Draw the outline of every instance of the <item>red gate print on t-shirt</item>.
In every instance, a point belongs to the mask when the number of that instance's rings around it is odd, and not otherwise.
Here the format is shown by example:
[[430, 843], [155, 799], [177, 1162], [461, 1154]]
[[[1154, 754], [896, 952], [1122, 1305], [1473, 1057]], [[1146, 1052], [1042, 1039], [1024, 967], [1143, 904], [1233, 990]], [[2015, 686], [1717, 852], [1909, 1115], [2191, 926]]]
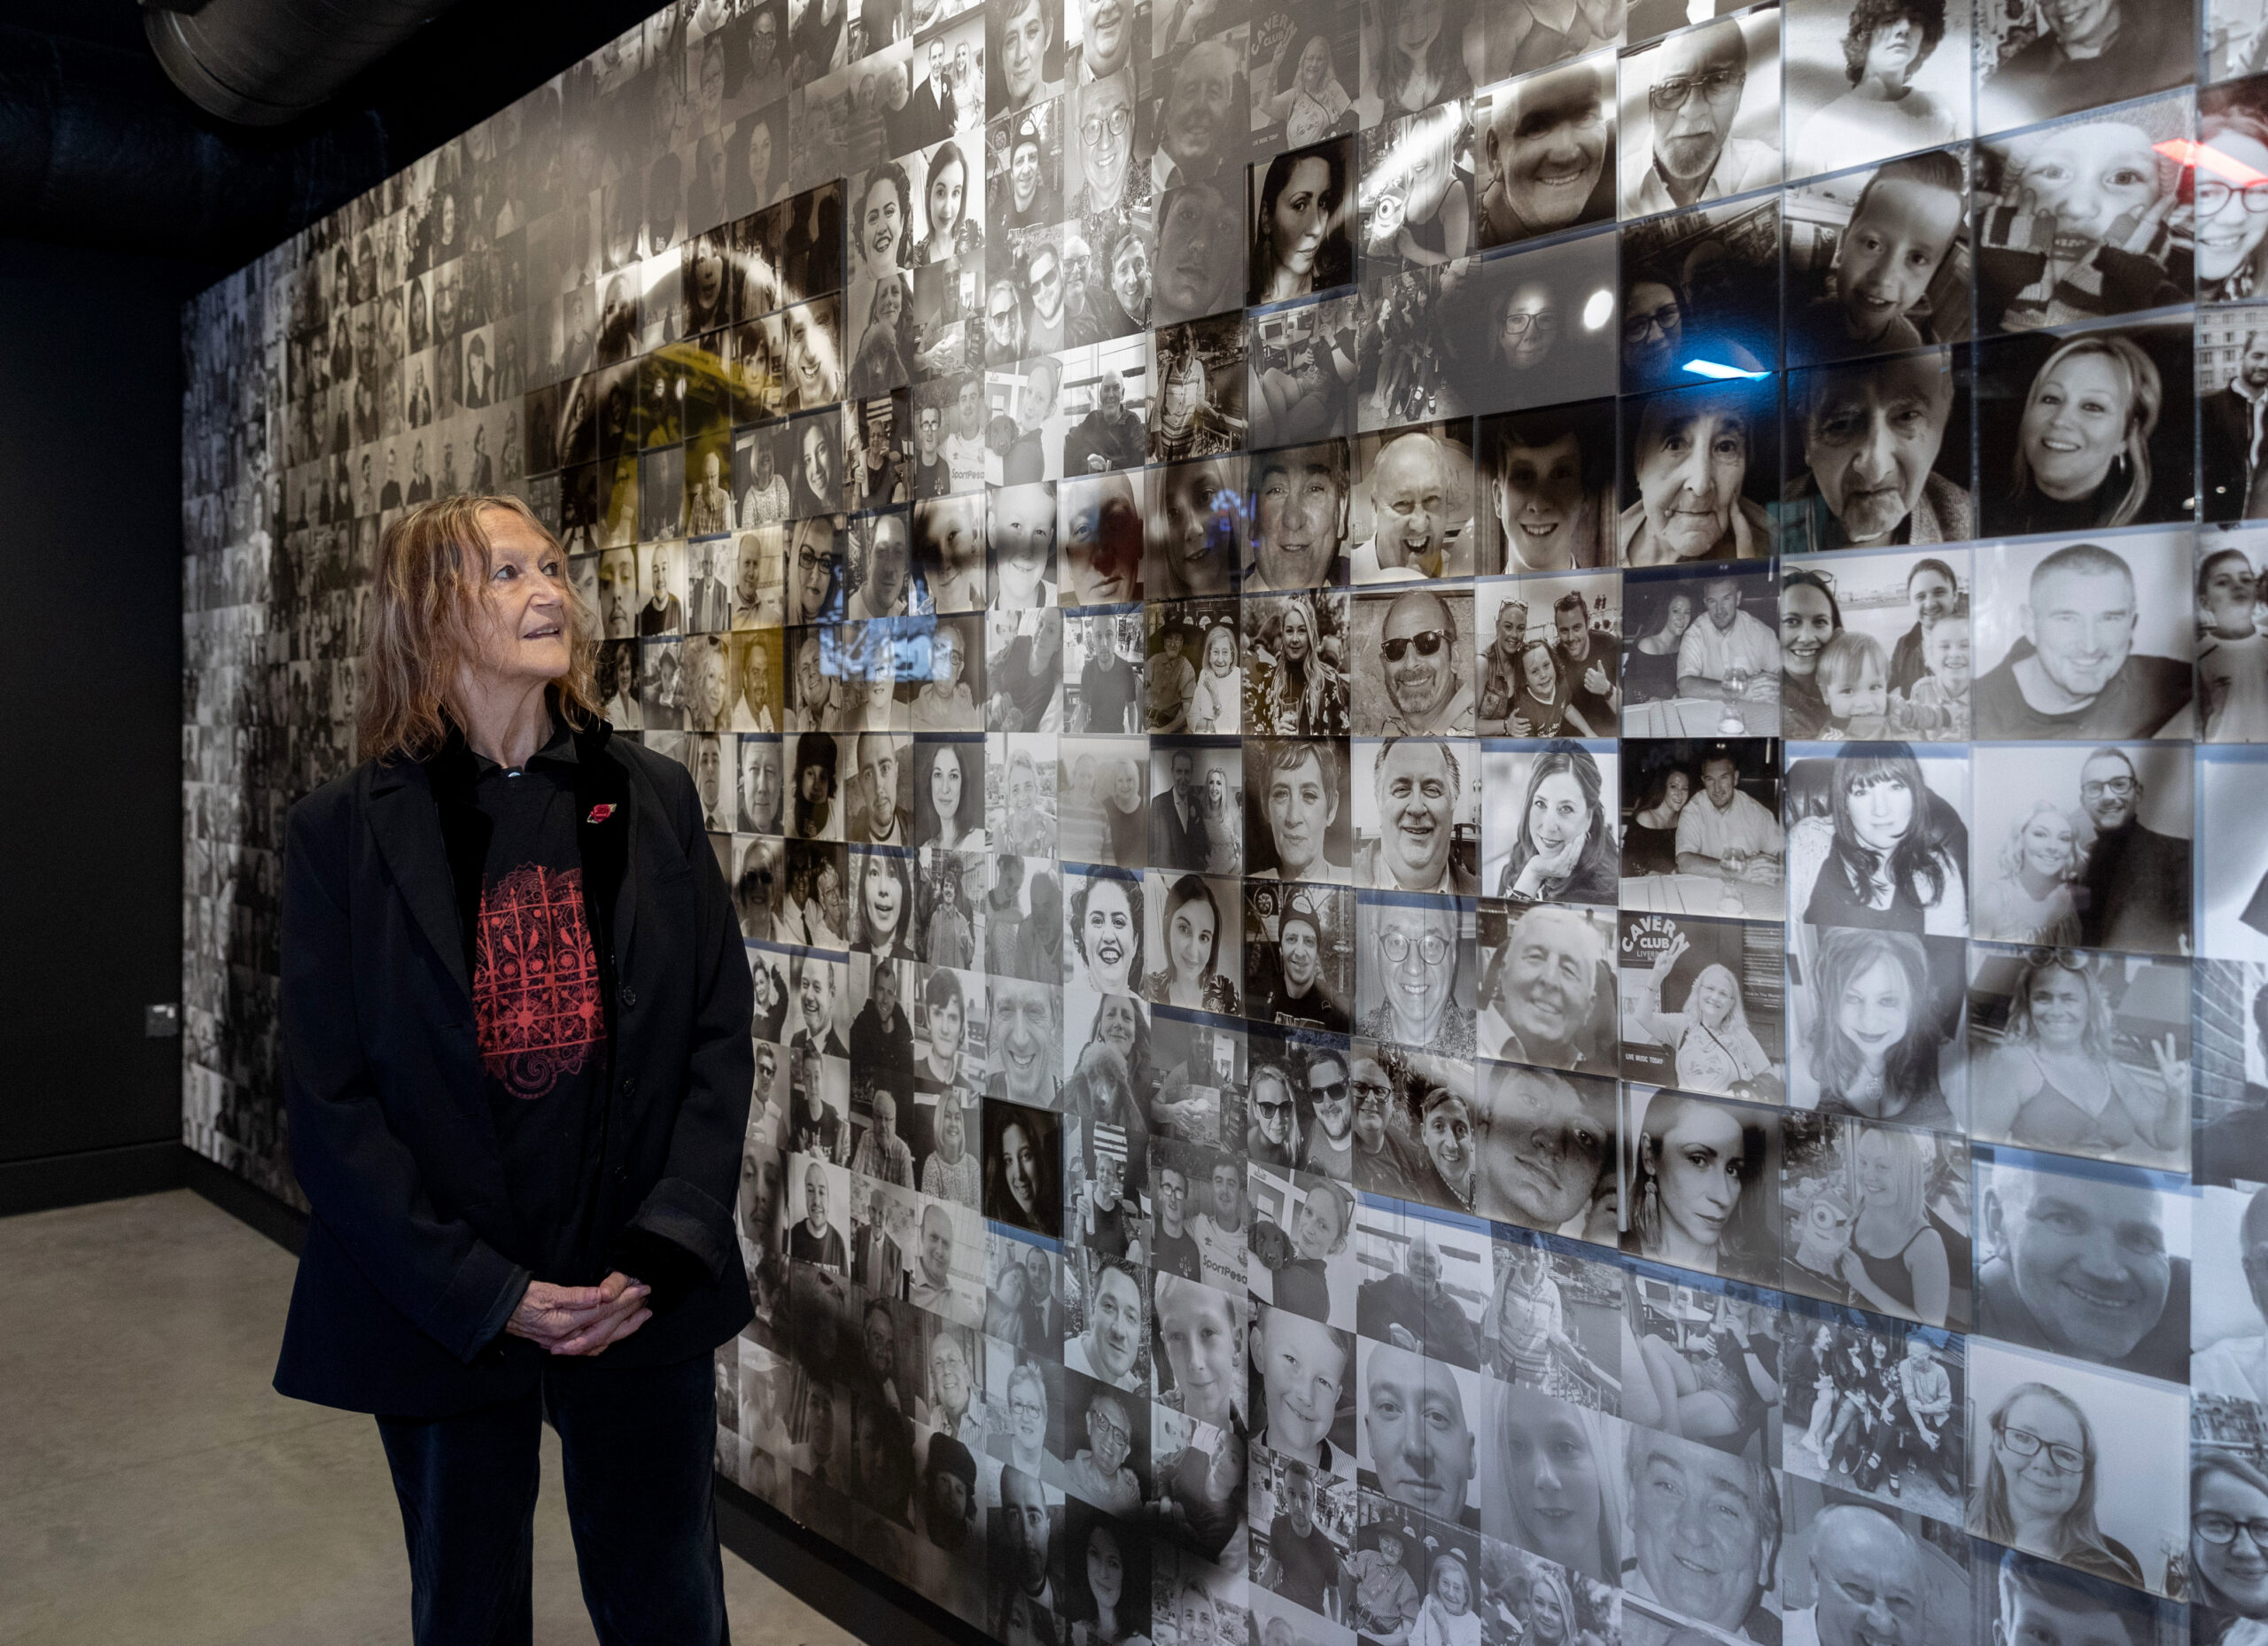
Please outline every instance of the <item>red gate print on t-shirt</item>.
[[506, 874], [484, 891], [480, 913], [474, 989], [478, 1041], [484, 1068], [517, 1097], [532, 1100], [547, 1095], [561, 1077], [579, 1071], [603, 1033], [598, 969], [584, 915], [580, 869], [548, 870], [531, 865]]

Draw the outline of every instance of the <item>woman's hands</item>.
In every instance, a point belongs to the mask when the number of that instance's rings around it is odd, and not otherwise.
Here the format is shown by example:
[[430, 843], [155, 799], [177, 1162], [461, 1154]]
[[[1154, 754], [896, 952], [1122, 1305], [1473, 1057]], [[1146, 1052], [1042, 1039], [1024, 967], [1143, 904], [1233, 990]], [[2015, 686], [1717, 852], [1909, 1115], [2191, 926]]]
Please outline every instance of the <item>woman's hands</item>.
[[564, 1287], [532, 1279], [504, 1329], [508, 1333], [532, 1340], [553, 1355], [596, 1355], [612, 1342], [630, 1336], [651, 1316], [645, 1305], [651, 1288], [616, 1270], [596, 1287]]

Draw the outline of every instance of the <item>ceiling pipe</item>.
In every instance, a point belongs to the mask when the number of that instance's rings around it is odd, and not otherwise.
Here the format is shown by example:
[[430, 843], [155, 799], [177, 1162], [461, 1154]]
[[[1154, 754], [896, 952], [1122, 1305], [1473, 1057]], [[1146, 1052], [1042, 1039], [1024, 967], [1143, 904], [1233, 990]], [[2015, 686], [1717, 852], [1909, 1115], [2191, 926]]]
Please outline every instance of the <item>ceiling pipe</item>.
[[153, 53], [175, 85], [197, 105], [219, 119], [247, 127], [287, 124], [326, 103], [344, 85], [454, 4], [456, 0], [145, 0], [144, 31]]

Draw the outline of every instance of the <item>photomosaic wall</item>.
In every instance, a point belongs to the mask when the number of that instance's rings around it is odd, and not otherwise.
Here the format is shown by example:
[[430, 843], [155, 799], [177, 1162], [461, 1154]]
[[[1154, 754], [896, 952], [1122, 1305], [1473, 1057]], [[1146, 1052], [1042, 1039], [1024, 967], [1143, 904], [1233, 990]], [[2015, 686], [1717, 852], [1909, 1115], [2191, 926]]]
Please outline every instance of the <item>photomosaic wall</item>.
[[285, 807], [346, 766], [375, 545], [405, 505], [459, 489], [524, 494], [571, 548], [615, 726], [689, 766], [746, 930], [758, 1074], [739, 1207], [757, 1320], [718, 1360], [719, 1466], [732, 1479], [1014, 1645], [1556, 1646], [2252, 1639], [2268, 1617], [2268, 635], [2262, 493], [2268, 95], [2259, 0], [2201, 19], [2169, 2], [1796, 0], [1713, 16], [1671, 0], [1220, 0], [680, 4], [198, 299], [188, 314], [187, 1137], [214, 1160], [291, 1198], [276, 1068], [277, 842]]

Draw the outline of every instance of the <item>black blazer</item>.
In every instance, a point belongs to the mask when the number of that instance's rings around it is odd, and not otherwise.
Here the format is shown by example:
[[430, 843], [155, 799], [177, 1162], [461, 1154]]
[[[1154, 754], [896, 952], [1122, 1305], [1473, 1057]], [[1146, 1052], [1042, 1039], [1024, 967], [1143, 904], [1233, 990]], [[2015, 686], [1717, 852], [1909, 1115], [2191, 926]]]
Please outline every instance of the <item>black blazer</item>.
[[[458, 740], [427, 763], [365, 764], [291, 808], [284, 860], [281, 1009], [284, 1078], [292, 1161], [313, 1211], [274, 1383], [282, 1394], [346, 1409], [411, 1417], [450, 1415], [510, 1399], [533, 1386], [548, 1355], [530, 1341], [499, 1334], [527, 1279], [586, 1285], [604, 1276], [532, 1274], [526, 1262], [538, 1239], [515, 1225], [478, 1055], [469, 977], [469, 911], [478, 909], [485, 819], [470, 805], [470, 756]], [[656, 1287], [654, 1318], [605, 1353], [608, 1365], [663, 1365], [708, 1352], [734, 1336], [753, 1316], [734, 1214], [752, 1078], [752, 989], [739, 931], [686, 769], [633, 743], [613, 741], [604, 723], [576, 735], [576, 792], [586, 907], [610, 1010], [611, 1057], [591, 1146], [599, 1150], [596, 1248]]]

